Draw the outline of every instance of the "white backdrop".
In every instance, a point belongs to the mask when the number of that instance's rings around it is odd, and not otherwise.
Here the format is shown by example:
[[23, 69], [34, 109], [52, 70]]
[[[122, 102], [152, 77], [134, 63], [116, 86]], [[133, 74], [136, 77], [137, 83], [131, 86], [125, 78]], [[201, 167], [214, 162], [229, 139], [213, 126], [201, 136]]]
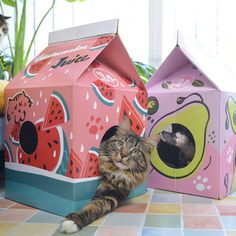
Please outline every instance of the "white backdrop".
[[[31, 58], [42, 50], [47, 44], [48, 36], [48, 32], [87, 23], [114, 18], [120, 18], [120, 23], [119, 32], [124, 43], [129, 53], [132, 58], [157, 67], [160, 63], [174, 46], [176, 42], [176, 32], [179, 30], [203, 43], [211, 54], [220, 56], [227, 67], [236, 74], [236, 27], [234, 27], [236, 20], [236, 13], [235, 15], [236, 4], [236, 0], [87, 0], [83, 2], [69, 3], [64, 0], [57, 0], [55, 7], [42, 26], [37, 37], [31, 54]], [[36, 26], [43, 14], [50, 5], [52, 0], [28, 0], [27, 17], [27, 31], [26, 44], [28, 43], [34, 31]], [[14, 12], [8, 7], [4, 7], [5, 15], [12, 15], [14, 18]], [[11, 26], [11, 38], [14, 35], [13, 31], [14, 27], [12, 18], [10, 22]]]

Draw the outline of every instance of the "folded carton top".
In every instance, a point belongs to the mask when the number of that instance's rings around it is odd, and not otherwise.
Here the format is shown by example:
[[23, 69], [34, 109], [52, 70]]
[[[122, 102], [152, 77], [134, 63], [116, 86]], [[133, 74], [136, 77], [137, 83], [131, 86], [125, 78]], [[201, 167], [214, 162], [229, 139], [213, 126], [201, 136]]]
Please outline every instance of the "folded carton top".
[[223, 91], [235, 91], [236, 85], [236, 81], [233, 74], [227, 69], [222, 60], [214, 55], [209, 53], [202, 45], [195, 40], [187, 37], [180, 33], [178, 33], [178, 38], [176, 47], [172, 51], [161, 65], [157, 71], [147, 85], [147, 88], [149, 88], [156, 84], [161, 82], [164, 79], [168, 77], [183, 66], [190, 61], [207, 79], [212, 88]]
[[112, 34], [117, 34], [118, 32], [118, 19], [113, 19], [115, 20], [111, 20], [94, 23], [84, 25], [70, 28], [53, 32], [49, 33], [49, 45], [52, 44], [69, 41], [98, 36]]
[[24, 88], [45, 87], [60, 86], [79, 85], [79, 78], [94, 60], [97, 59], [106, 64], [123, 76], [139, 84], [141, 80], [136, 71], [117, 33], [118, 25], [118, 20], [110, 20], [81, 26], [54, 32], [49, 34], [49, 46], [46, 48], [23, 69], [11, 82], [6, 89]]

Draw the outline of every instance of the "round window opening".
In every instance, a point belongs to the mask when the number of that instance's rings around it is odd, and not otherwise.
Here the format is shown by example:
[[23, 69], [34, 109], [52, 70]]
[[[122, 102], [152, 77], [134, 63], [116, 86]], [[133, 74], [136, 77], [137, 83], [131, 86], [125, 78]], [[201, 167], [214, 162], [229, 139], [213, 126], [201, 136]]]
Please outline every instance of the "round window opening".
[[186, 127], [181, 124], [174, 123], [170, 125], [169, 125], [163, 130], [160, 132], [161, 139], [157, 147], [157, 151], [161, 160], [167, 165], [170, 167], [177, 169], [183, 168], [190, 164], [190, 163], [193, 159], [195, 152], [195, 142], [192, 134], [191, 133]]

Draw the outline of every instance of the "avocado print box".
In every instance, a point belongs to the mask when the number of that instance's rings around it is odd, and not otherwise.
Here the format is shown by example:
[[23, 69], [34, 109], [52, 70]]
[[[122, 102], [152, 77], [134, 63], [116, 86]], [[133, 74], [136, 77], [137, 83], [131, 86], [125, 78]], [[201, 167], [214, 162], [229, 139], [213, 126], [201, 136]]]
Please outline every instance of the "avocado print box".
[[202, 46], [197, 43], [179, 34], [177, 46], [172, 51], [156, 72], [147, 85], [148, 95], [148, 134], [159, 133], [162, 139], [152, 154], [151, 160], [152, 168], [148, 181], [149, 187], [174, 191], [219, 199], [223, 198], [232, 192], [233, 179], [235, 170], [236, 140], [236, 87], [235, 78], [224, 68], [222, 63], [217, 59], [212, 56], [206, 55], [202, 52]]
[[[6, 127], [5, 144], [6, 150], [5, 154], [6, 166], [6, 197], [15, 201], [20, 202], [61, 215], [65, 215], [82, 207], [89, 201], [94, 194], [99, 181], [99, 171], [98, 167], [99, 161], [98, 152], [101, 141], [110, 137], [113, 133], [125, 114], [129, 117], [132, 123], [131, 128], [137, 134], [143, 136], [145, 133], [147, 97], [147, 93], [117, 33], [118, 20], [110, 20], [50, 33], [49, 38], [49, 46], [44, 50], [19, 73], [7, 86], [5, 95], [6, 107]], [[143, 184], [133, 191], [130, 197], [146, 192], [146, 185]]]

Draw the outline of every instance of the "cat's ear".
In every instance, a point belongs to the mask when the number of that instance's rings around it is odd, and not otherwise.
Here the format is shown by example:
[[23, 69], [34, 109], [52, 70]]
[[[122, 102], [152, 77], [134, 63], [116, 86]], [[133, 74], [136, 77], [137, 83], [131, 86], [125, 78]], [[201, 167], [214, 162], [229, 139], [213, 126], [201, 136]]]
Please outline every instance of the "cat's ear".
[[12, 17], [8, 16], [3, 16], [4, 18], [4, 20], [10, 19]]
[[160, 140], [161, 139], [159, 134], [155, 134], [151, 135], [152, 136], [146, 138], [144, 144], [145, 142], [145, 145], [148, 151], [149, 152], [151, 153], [154, 147], [156, 147]]
[[123, 120], [118, 128], [117, 133], [119, 135], [126, 135], [130, 133], [130, 131], [131, 127], [129, 118], [125, 115], [124, 114]]

